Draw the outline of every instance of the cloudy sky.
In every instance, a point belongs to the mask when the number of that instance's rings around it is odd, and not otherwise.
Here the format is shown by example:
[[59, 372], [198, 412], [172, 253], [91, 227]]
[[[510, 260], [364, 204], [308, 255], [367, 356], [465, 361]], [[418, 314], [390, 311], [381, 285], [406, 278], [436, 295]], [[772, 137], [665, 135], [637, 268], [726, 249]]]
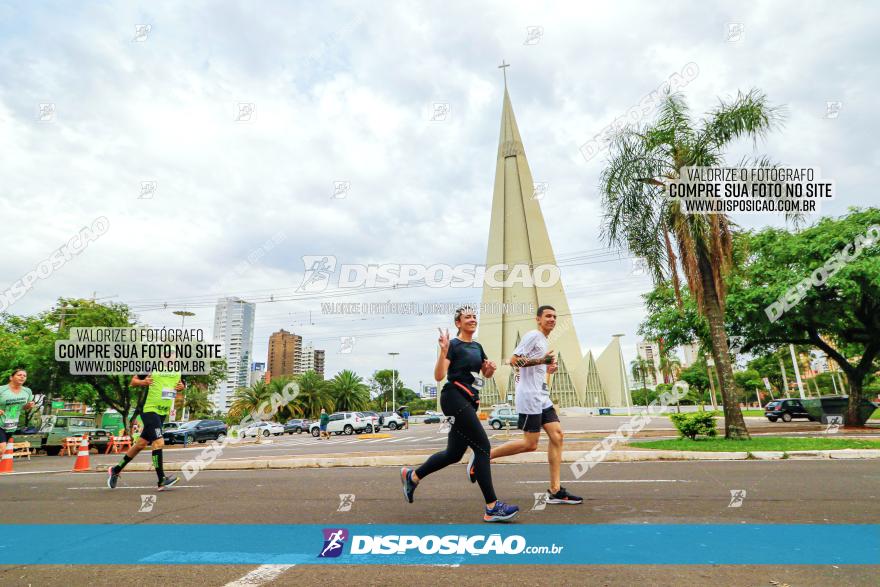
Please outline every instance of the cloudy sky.
[[[503, 86], [499, 63], [507, 61], [509, 90], [534, 179], [547, 187], [541, 203], [584, 350], [601, 351], [614, 333], [624, 333], [625, 358], [632, 359], [648, 278], [634, 274], [626, 251], [607, 250], [599, 238], [602, 213], [596, 187], [604, 156], [585, 159], [579, 148], [690, 62], [700, 73], [683, 88], [696, 116], [712, 108], [719, 99], [756, 86], [787, 111], [785, 127], [756, 148], [782, 164], [816, 167], [837, 182], [838, 199], [825, 205], [821, 214], [840, 215], [851, 205], [879, 205], [872, 179], [880, 162], [876, 138], [878, 79], [877, 9], [868, 3], [768, 2], [743, 4], [698, 2], [539, 5], [531, 2], [428, 3], [158, 2], [124, 3], [0, 3], [0, 196], [2, 203], [0, 286], [4, 291], [97, 217], [107, 217], [111, 229], [34, 287], [8, 310], [25, 315], [49, 308], [58, 296], [92, 296], [132, 305], [143, 321], [155, 326], [179, 324], [174, 309], [196, 312], [187, 324], [212, 329], [214, 301], [223, 294], [257, 301], [254, 358], [264, 360], [269, 333], [284, 327], [327, 351], [327, 374], [349, 367], [366, 376], [389, 363], [388, 351], [401, 352], [397, 365], [410, 388], [431, 379], [437, 326], [452, 326], [448, 317], [354, 317], [322, 314], [321, 301], [479, 301], [479, 291], [419, 287], [396, 291], [299, 294], [305, 255], [335, 256], [338, 263], [480, 264], [485, 260]], [[742, 227], [781, 226], [781, 220], [767, 216], [736, 217]], [[731, 147], [730, 162], [754, 151], [750, 142]], [[340, 337], [355, 337], [353, 352], [340, 354]]]

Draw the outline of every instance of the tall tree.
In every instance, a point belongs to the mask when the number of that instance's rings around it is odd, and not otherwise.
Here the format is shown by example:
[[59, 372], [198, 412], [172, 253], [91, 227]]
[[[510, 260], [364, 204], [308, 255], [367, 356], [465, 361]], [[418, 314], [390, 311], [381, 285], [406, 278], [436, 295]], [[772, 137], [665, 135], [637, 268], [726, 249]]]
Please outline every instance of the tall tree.
[[610, 161], [600, 177], [604, 212], [603, 236], [608, 243], [623, 247], [645, 260], [655, 282], [670, 281], [680, 301], [679, 264], [684, 273], [687, 287], [696, 299], [699, 312], [707, 319], [712, 351], [718, 369], [724, 406], [726, 438], [747, 439], [749, 435], [738, 403], [724, 322], [726, 290], [724, 279], [730, 268], [732, 259], [732, 234], [730, 218], [721, 214], [686, 214], [665, 193], [667, 184], [679, 177], [680, 169], [686, 166], [716, 166], [724, 163], [724, 151], [732, 141], [745, 137], [756, 140], [775, 127], [780, 120], [780, 110], [770, 106], [763, 93], [753, 90], [727, 102], [723, 102], [698, 124], [693, 121], [682, 94], [666, 94], [655, 121], [644, 125], [625, 128], [610, 139]]
[[880, 216], [880, 208], [852, 209], [842, 218], [823, 217], [814, 225], [795, 233], [774, 228], [743, 234], [737, 239], [737, 247], [747, 252], [743, 266], [731, 276], [728, 321], [733, 333], [744, 338], [746, 350], [767, 351], [789, 344], [806, 345], [820, 349], [846, 373], [849, 395], [845, 426], [863, 426], [867, 416], [858, 406], [864, 396], [863, 387], [869, 375], [877, 370], [880, 357]]
[[295, 405], [297, 411], [306, 417], [314, 419], [318, 417], [322, 408], [331, 413], [335, 409], [333, 399], [328, 386], [328, 382], [321, 378], [315, 371], [309, 370], [302, 374], [297, 376], [296, 380], [299, 386], [299, 393], [292, 403]]

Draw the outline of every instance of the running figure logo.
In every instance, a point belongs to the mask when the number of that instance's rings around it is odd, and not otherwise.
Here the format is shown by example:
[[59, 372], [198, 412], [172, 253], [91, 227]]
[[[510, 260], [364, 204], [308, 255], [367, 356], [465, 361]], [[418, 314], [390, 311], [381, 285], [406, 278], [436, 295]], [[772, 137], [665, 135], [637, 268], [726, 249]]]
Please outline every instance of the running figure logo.
[[317, 292], [324, 291], [336, 266], [336, 256], [311, 256], [307, 255], [302, 257], [305, 269], [303, 280], [299, 287], [297, 288], [297, 292]]
[[339, 556], [343, 550], [345, 541], [349, 535], [346, 529], [336, 528], [338, 529], [323, 529], [324, 540], [322, 552], [317, 556], [320, 558], [334, 558]]
[[536, 492], [532, 495], [534, 495], [535, 502], [532, 508], [531, 507], [532, 511], [540, 511], [545, 509], [547, 504], [547, 492], [542, 492], [540, 493]]
[[742, 504], [747, 494], [746, 490], [730, 490], [731, 500], [728, 507], [741, 507]]
[[142, 502], [138, 511], [142, 513], [147, 513], [151, 512], [153, 508], [156, 503], [156, 495], [152, 494], [148, 495], [141, 495]]
[[340, 499], [340, 503], [337, 510], [339, 512], [346, 512], [351, 510], [355, 499], [355, 494], [339, 494]]

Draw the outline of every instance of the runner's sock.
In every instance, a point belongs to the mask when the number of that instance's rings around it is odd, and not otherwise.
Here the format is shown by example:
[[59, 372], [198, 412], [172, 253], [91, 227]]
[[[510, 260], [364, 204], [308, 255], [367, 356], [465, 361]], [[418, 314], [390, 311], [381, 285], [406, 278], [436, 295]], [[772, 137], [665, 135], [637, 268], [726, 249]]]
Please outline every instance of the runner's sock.
[[120, 473], [125, 466], [133, 459], [127, 454], [124, 454], [122, 459], [114, 468], [116, 474]]
[[152, 451], [152, 461], [158, 477], [158, 479], [161, 483], [165, 476], [163, 466], [163, 459], [162, 455], [163, 453], [162, 449], [157, 449]]

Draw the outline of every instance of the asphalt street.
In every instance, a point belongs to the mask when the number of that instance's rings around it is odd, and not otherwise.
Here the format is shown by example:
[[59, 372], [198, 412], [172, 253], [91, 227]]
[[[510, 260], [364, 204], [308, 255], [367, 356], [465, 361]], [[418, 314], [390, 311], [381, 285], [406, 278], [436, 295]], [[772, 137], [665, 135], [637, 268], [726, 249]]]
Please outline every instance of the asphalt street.
[[[149, 524], [424, 524], [480, 524], [481, 502], [478, 487], [467, 483], [463, 466], [454, 466], [426, 478], [416, 492], [415, 504], [404, 502], [396, 468], [384, 467], [245, 471], [205, 471], [171, 491], [155, 494], [155, 473], [125, 473], [117, 490], [106, 489], [102, 473], [16, 475], [2, 478], [2, 518], [6, 524], [104, 523], [144, 525], [147, 538]], [[582, 506], [536, 506], [535, 493], [546, 489], [546, 465], [494, 465], [492, 471], [498, 496], [523, 508], [518, 524], [765, 524], [769, 523], [832, 524], [877, 523], [880, 518], [880, 474], [876, 461], [779, 461], [602, 463], [581, 479], [573, 480], [563, 468], [563, 484], [587, 500]], [[0, 566], [0, 585], [151, 585], [172, 582], [179, 585], [262, 585], [324, 584], [328, 581], [374, 585], [397, 581], [466, 585], [500, 584], [579, 585], [876, 585], [877, 566], [748, 566], [672, 565], [582, 566], [346, 567], [213, 565], [201, 566]], [[152, 511], [142, 512], [143, 495], [157, 495]], [[354, 495], [350, 510], [344, 512], [340, 495]], [[755, 549], [784, 549], [787, 545], [755, 543]], [[731, 491], [742, 492], [742, 501], [732, 507]], [[815, 548], [846, 548], [845, 544], [816, 544]], [[174, 536], [152, 536], [174, 546]], [[242, 541], [260, 541], [260, 536], [242, 535]]]

